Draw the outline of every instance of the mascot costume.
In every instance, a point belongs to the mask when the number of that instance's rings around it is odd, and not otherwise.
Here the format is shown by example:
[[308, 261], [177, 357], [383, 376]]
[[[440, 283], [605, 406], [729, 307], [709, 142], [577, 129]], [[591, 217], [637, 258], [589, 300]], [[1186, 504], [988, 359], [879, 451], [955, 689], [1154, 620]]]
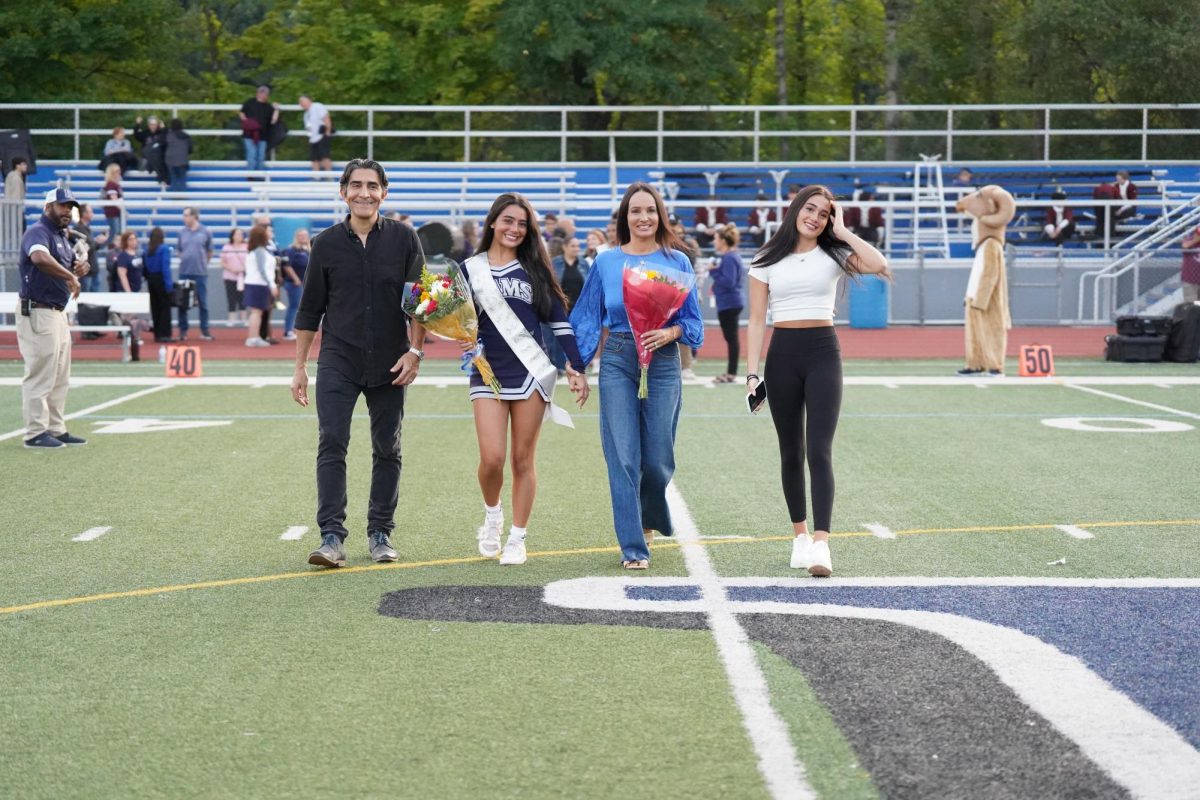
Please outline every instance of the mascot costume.
[[972, 240], [975, 253], [965, 298], [965, 326], [966, 366], [957, 373], [961, 375], [1003, 375], [1008, 332], [1011, 325], [1009, 310], [1004, 247], [1006, 226], [1015, 216], [1015, 200], [1011, 194], [998, 185], [989, 185], [957, 201], [956, 210], [973, 217]]

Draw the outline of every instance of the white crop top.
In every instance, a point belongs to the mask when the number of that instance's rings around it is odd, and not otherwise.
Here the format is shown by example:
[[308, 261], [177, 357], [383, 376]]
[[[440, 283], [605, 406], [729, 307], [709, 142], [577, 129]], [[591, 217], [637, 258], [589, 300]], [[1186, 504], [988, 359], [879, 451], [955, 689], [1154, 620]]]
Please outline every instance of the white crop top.
[[838, 280], [843, 274], [836, 261], [819, 247], [802, 254], [792, 254], [769, 266], [753, 267], [749, 270], [750, 277], [767, 284], [769, 292], [769, 308], [773, 321], [826, 320], [833, 318]]

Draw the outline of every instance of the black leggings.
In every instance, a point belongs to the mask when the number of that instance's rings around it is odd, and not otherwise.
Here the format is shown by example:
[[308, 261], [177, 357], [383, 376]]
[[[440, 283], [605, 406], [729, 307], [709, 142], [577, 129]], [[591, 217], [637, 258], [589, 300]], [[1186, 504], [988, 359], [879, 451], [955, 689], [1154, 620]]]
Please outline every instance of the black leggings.
[[738, 307], [717, 312], [718, 319], [727, 347], [728, 354], [726, 374], [736, 375], [739, 361], [739, 318], [743, 307]]
[[830, 531], [835, 479], [832, 467], [832, 444], [839, 416], [843, 387], [840, 348], [835, 329], [831, 326], [815, 328], [774, 328], [766, 360], [764, 378], [767, 386], [770, 411], [777, 433], [780, 453], [782, 485], [791, 520], [794, 524], [807, 520], [804, 471], [804, 461], [806, 456], [812, 485], [813, 515], [813, 531]]

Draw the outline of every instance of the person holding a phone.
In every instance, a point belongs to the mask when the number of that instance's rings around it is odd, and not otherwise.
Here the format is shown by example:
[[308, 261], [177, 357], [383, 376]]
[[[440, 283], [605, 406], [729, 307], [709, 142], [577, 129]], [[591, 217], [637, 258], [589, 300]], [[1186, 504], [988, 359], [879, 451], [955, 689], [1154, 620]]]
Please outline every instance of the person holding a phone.
[[[801, 189], [790, 204], [777, 231], [756, 254], [750, 267], [748, 348], [747, 403], [751, 412], [758, 411], [770, 391], [770, 409], [779, 444], [783, 491], [795, 534], [790, 565], [820, 577], [832, 575], [832, 565], [828, 542], [834, 495], [832, 444], [840, 411], [843, 386], [840, 348], [832, 320], [838, 282], [843, 275], [878, 274], [890, 279], [892, 275], [884, 255], [845, 226], [842, 209], [826, 186], [814, 185]], [[768, 307], [771, 311], [774, 329], [766, 359], [764, 377], [758, 375]], [[812, 486], [813, 530], [809, 531], [804, 472], [806, 459]]]

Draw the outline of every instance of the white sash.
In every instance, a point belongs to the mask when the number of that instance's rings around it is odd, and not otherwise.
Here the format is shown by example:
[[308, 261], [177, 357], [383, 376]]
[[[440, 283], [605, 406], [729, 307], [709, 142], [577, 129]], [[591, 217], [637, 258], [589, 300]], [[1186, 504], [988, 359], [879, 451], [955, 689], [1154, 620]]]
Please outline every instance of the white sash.
[[466, 262], [470, 286], [477, 302], [491, 320], [510, 348], [537, 382], [548, 400], [545, 416], [558, 424], [575, 428], [568, 412], [553, 403], [553, 394], [557, 380], [557, 370], [540, 346], [499, 292], [491, 273], [491, 266], [486, 253], [479, 253]]

